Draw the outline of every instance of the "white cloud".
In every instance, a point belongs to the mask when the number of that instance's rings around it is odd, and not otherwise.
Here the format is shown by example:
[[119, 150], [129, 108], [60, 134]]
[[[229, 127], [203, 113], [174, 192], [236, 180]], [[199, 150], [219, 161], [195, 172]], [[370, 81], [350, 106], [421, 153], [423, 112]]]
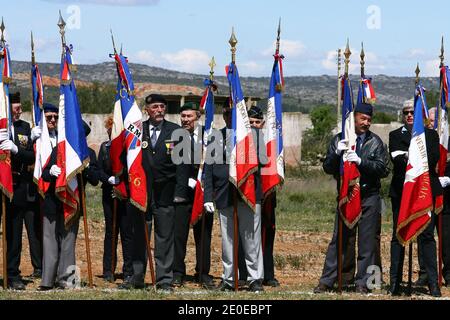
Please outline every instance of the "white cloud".
[[[293, 40], [282, 40], [280, 43], [280, 52], [287, 57], [291, 58], [296, 57], [298, 57], [305, 52], [305, 46], [302, 42]], [[265, 49], [262, 54], [265, 56], [270, 56], [274, 54], [276, 45], [276, 41], [275, 41], [270, 48]]]
[[153, 52], [146, 50], [141, 50], [136, 53], [135, 58], [136, 62], [151, 65], [157, 65], [159, 62], [159, 60]]
[[34, 38], [34, 43], [36, 52], [37, 51], [46, 51], [47, 49], [56, 47], [61, 44], [60, 40], [56, 39], [36, 38]]
[[[383, 72], [386, 68], [383, 63], [375, 53], [365, 51], [365, 70], [367, 74], [377, 74]], [[337, 50], [332, 51], [328, 51], [326, 54], [326, 58], [322, 60], [322, 65], [326, 70], [333, 71], [337, 72]], [[350, 74], [355, 74], [360, 73], [360, 51], [353, 48], [350, 48], [352, 55], [350, 56], [349, 71]], [[345, 49], [341, 49], [341, 74], [343, 74], [345, 65], [344, 64], [344, 60], [345, 58], [343, 54], [344, 50]], [[354, 52], [358, 52], [357, 56]]]
[[256, 75], [262, 75], [262, 73], [265, 69], [265, 67], [261, 65], [254, 61], [250, 61], [248, 62], [240, 63], [238, 67], [239, 67], [240, 72], [239, 72], [241, 76]]
[[429, 60], [425, 61], [425, 66], [424, 64], [423, 70], [420, 64], [419, 63], [419, 67], [421, 70], [421, 74], [419, 74], [423, 77], [435, 77], [439, 76], [439, 70], [440, 60], [438, 59], [431, 59], [433, 60]]
[[[156, 5], [161, 1], [159, 0], [72, 0], [71, 2], [73, 3], [92, 4], [100, 5], [115, 6], [149, 6]], [[66, 4], [68, 0], [43, 0], [47, 2], [58, 3], [62, 3]]]
[[409, 49], [406, 55], [406, 57], [410, 59], [415, 58], [417, 58], [425, 56], [425, 50], [420, 48], [411, 48], [413, 49]]

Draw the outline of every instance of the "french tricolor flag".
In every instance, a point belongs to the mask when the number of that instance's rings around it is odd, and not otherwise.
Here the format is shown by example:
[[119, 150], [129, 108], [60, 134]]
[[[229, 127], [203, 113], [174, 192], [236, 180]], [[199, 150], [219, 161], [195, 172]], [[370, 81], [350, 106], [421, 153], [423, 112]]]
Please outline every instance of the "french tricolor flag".
[[144, 213], [147, 207], [147, 188], [146, 175], [142, 165], [142, 136], [143, 132], [142, 113], [135, 100], [134, 91], [134, 86], [127, 60], [122, 54], [115, 53], [113, 56], [115, 60], [118, 76], [118, 81], [113, 123], [111, 138], [110, 156], [112, 165], [112, 171], [115, 176], [120, 177], [125, 168], [122, 162], [122, 155], [125, 151], [126, 157], [126, 162], [128, 173], [129, 190], [130, 194], [128, 195], [126, 190], [125, 183], [122, 179], [115, 189], [119, 197], [124, 199], [129, 197], [130, 203]]
[[204, 203], [204, 192], [203, 175], [203, 171], [205, 160], [207, 143], [212, 130], [213, 125], [214, 113], [214, 97], [213, 90], [215, 90], [216, 86], [212, 80], [207, 79], [205, 82], [206, 88], [199, 107], [205, 111], [205, 125], [203, 139], [203, 147], [202, 158], [197, 176], [197, 181], [195, 189], [194, 199], [190, 222], [191, 226], [195, 224], [201, 219], [204, 209], [203, 207]]
[[[341, 182], [338, 205], [340, 214], [344, 222], [349, 228], [353, 228], [359, 220], [361, 216], [361, 206], [360, 187], [359, 183], [360, 173], [356, 164], [347, 160], [347, 152], [343, 153], [341, 165]], [[341, 139], [346, 139], [350, 150], [356, 150], [356, 138], [353, 107], [353, 98], [351, 84], [350, 80], [347, 75], [342, 78], [342, 130]]]
[[257, 169], [258, 165], [257, 161], [256, 150], [248, 117], [247, 110], [241, 86], [237, 67], [233, 61], [226, 67], [226, 72], [229, 83], [232, 103], [231, 153], [229, 163], [229, 181], [234, 184], [238, 190], [243, 200], [255, 211], [256, 209], [256, 199], [254, 178], [253, 174]]
[[275, 59], [273, 67], [270, 84], [265, 135], [266, 139], [266, 146], [268, 163], [261, 169], [262, 190], [265, 197], [266, 196], [273, 191], [274, 191], [277, 185], [281, 185], [284, 180], [284, 154], [282, 128], [282, 92], [284, 85], [284, 81], [282, 71], [282, 62], [283, 56], [278, 54], [273, 55]]
[[[448, 66], [443, 66], [440, 70], [440, 78], [441, 98], [435, 119], [436, 119], [434, 124], [440, 138], [440, 158], [438, 164], [438, 172], [439, 176], [444, 176], [447, 162], [447, 155], [449, 147], [448, 145], [449, 135], [448, 114], [447, 107], [449, 103], [449, 78], [450, 72]], [[443, 208], [443, 195], [441, 195], [436, 197], [435, 212], [440, 213]]]
[[409, 154], [398, 220], [397, 229], [397, 236], [400, 242], [405, 246], [415, 239], [426, 227], [431, 220], [431, 211], [433, 208], [433, 200], [429, 173], [427, 151], [425, 135], [423, 110], [427, 109], [425, 95], [423, 87], [419, 84], [416, 89], [414, 117], [414, 122], [412, 132], [412, 136], [408, 152]]
[[63, 204], [64, 210], [64, 220], [66, 226], [70, 224], [80, 211], [80, 201], [77, 174], [82, 172], [89, 162], [89, 157], [88, 148], [83, 125], [74, 82], [70, 72], [71, 60], [71, 49], [64, 45], [64, 49], [61, 62], [61, 77], [60, 94], [57, 145], [57, 166], [61, 168], [61, 174], [57, 177], [55, 189], [56, 194]]
[[41, 129], [41, 136], [36, 140], [35, 149], [36, 157], [33, 175], [33, 179], [37, 186], [38, 191], [43, 198], [45, 193], [48, 190], [50, 183], [46, 182], [42, 179], [42, 172], [50, 159], [52, 148], [44, 112], [43, 111], [44, 90], [42, 77], [37, 64], [32, 64], [31, 75], [32, 98], [33, 104], [32, 110], [34, 123]]
[[372, 80], [371, 78], [361, 77], [358, 94], [357, 100], [359, 104], [360, 102], [372, 104], [376, 102], [376, 97], [374, 89], [372, 85]]

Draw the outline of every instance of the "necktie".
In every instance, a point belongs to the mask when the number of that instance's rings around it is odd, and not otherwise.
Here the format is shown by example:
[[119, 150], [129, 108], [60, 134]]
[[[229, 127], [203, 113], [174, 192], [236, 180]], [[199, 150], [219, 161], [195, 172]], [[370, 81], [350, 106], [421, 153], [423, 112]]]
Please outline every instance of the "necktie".
[[157, 132], [157, 127], [153, 127], [152, 130], [153, 131], [151, 136], [151, 140], [152, 148], [156, 148], [155, 147], [157, 141], [157, 137], [156, 130]]
[[355, 151], [358, 156], [360, 156], [361, 142], [361, 138], [359, 135], [356, 140], [356, 149]]
[[191, 164], [194, 164], [195, 147], [195, 142], [194, 133], [192, 133], [190, 134], [191, 146], [191, 151], [190, 156]]

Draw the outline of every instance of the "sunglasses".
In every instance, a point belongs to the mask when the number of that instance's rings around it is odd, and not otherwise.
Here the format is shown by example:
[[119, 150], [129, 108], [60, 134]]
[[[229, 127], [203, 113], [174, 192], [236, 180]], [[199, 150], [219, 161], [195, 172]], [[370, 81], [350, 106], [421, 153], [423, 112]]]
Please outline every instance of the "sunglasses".
[[58, 120], [59, 116], [57, 115], [47, 115], [46, 118], [49, 122], [50, 121], [53, 119]]
[[405, 116], [409, 114], [414, 115], [414, 111], [403, 111], [403, 115], [405, 115]]

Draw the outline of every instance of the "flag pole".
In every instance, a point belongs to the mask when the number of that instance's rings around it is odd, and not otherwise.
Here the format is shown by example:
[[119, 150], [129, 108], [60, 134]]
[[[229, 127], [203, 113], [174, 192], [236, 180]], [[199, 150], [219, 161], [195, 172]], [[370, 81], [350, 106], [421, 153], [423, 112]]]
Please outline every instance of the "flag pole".
[[337, 127], [339, 131], [339, 126], [340, 126], [342, 122], [340, 118], [341, 98], [341, 93], [342, 95], [341, 89], [342, 91], [341, 84], [341, 54], [342, 50], [339, 48], [337, 51], [337, 67], [338, 65], [337, 72]]
[[[238, 270], [238, 248], [239, 240], [238, 227], [237, 198], [238, 197], [237, 193], [237, 189], [236, 185], [233, 189], [233, 258], [234, 280], [234, 285], [236, 293], [239, 287]], [[229, 40], [229, 43], [231, 47], [232, 57], [232, 64], [235, 65], [236, 47], [238, 41], [235, 36], [234, 29], [232, 27], [232, 34]], [[233, 103], [230, 99], [230, 105]]]
[[87, 215], [85, 195], [85, 191], [83, 179], [81, 172], [79, 175], [78, 173], [78, 184], [80, 189], [80, 193], [81, 207], [83, 216], [84, 228], [84, 235], [85, 239], [86, 253], [88, 272], [88, 284], [90, 288], [93, 288], [93, 282], [92, 267], [90, 249], [89, 231], [88, 228]]
[[147, 223], [145, 217], [145, 213], [142, 214], [144, 225], [144, 230], [147, 254], [151, 277], [153, 286], [156, 286], [156, 281], [154, 268], [153, 261], [153, 257], [152, 255], [150, 238], [148, 230]]
[[[442, 287], [443, 273], [443, 251], [442, 253], [443, 245], [443, 233], [442, 235], [443, 229], [443, 222], [442, 211], [438, 216], [438, 284], [440, 288]], [[441, 42], [441, 53], [439, 57], [440, 59], [440, 68], [444, 67], [444, 40], [442, 35]], [[441, 108], [447, 106], [442, 106], [442, 92], [443, 88], [441, 79], [440, 88], [439, 103], [439, 107], [438, 109], [441, 113]], [[440, 119], [437, 119], [439, 126], [438, 130], [440, 134], [441, 123]]]
[[[7, 289], [8, 284], [7, 271], [7, 253], [6, 222], [6, 197], [4, 193], [2, 191], [2, 237], [3, 259], [3, 289]], [[0, 27], [1, 33], [1, 38], [0, 40], [3, 45], [5, 44], [4, 34], [5, 26], [3, 20], [3, 16]], [[7, 57], [3, 57], [4, 59]]]

